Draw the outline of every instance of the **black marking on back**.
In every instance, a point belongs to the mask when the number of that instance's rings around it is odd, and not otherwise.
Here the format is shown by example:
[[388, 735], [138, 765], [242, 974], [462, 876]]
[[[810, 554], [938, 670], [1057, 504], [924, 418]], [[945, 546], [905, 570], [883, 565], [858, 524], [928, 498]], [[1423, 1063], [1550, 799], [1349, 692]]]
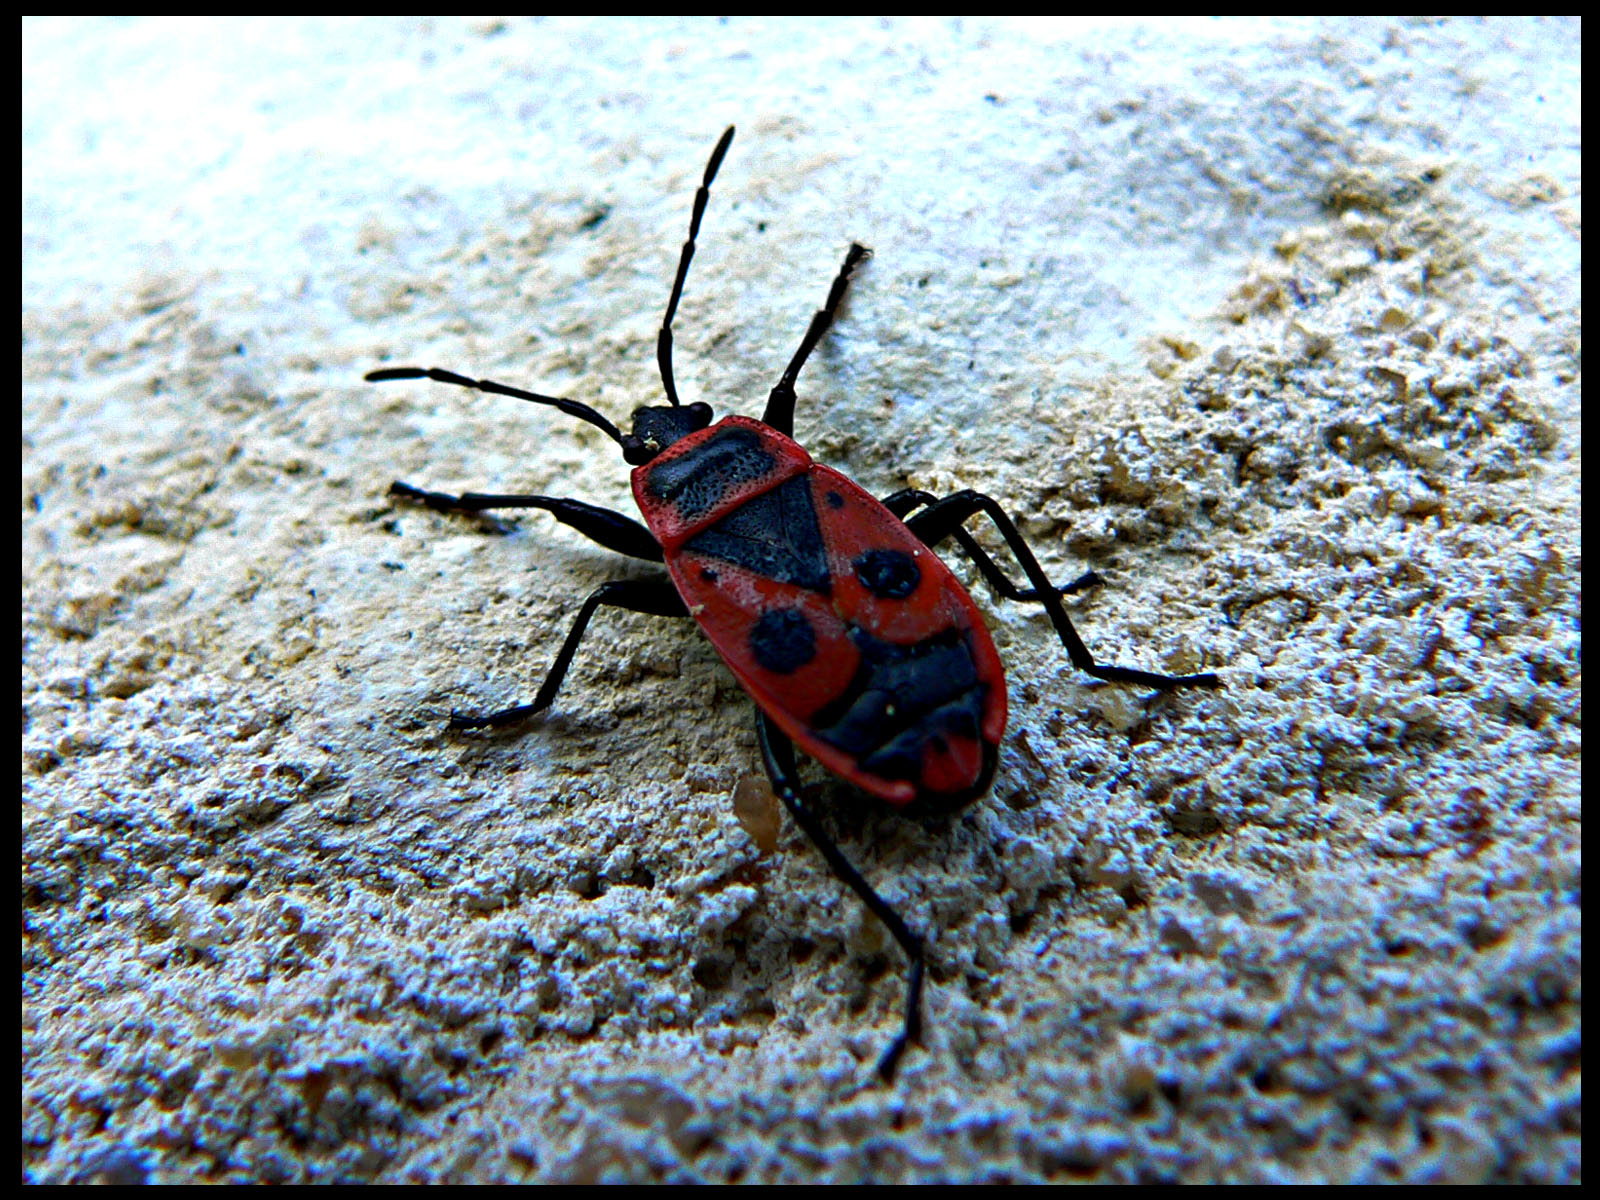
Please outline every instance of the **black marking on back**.
[[748, 639], [753, 656], [764, 669], [780, 674], [789, 674], [810, 662], [816, 655], [815, 632], [810, 621], [802, 611], [791, 609], [776, 609], [767, 611], [752, 627]]
[[760, 436], [752, 429], [735, 427], [723, 430], [690, 450], [660, 463], [651, 469], [645, 486], [651, 495], [670, 501], [683, 519], [692, 520], [710, 511], [735, 487], [761, 479], [773, 469], [775, 458], [762, 446]]
[[760, 575], [827, 595], [831, 586], [824, 545], [807, 476], [802, 474], [741, 504], [727, 516], [683, 543], [682, 550], [732, 563]]
[[854, 626], [849, 635], [862, 655], [857, 671], [841, 695], [811, 716], [810, 727], [820, 739], [851, 755], [864, 771], [889, 779], [916, 780], [919, 776], [924, 743], [945, 734], [982, 741], [981, 725], [989, 686], [979, 680], [971, 649], [961, 629], [950, 629], [907, 646], [887, 643]]
[[921, 580], [921, 571], [911, 554], [895, 549], [873, 549], [858, 557], [852, 565], [857, 577], [864, 587], [878, 597], [893, 599], [904, 599], [915, 592]]

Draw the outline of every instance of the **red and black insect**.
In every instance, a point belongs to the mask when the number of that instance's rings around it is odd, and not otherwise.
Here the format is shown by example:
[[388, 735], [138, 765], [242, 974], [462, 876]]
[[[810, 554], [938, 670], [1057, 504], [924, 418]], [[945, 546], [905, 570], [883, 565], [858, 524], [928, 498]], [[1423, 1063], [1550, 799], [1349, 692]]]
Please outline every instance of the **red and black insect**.
[[[634, 467], [631, 487], [645, 523], [577, 500], [535, 495], [441, 494], [394, 482], [390, 493], [447, 512], [540, 508], [608, 549], [666, 566], [660, 577], [604, 583], [587, 598], [533, 701], [485, 715], [452, 715], [452, 730], [507, 725], [547, 709], [555, 698], [591, 616], [602, 606], [695, 620], [755, 702], [758, 740], [775, 792], [836, 873], [888, 928], [911, 961], [904, 1024], [879, 1064], [888, 1079], [909, 1043], [919, 1037], [924, 961], [922, 942], [849, 863], [801, 800], [794, 744], [857, 789], [904, 809], [956, 810], [983, 795], [991, 785], [1008, 710], [1002, 665], [973, 600], [932, 548], [949, 539], [957, 542], [1000, 596], [1043, 605], [1074, 666], [1095, 678], [1162, 689], [1220, 685], [1213, 673], [1174, 676], [1097, 663], [1077, 634], [1058, 597], [1101, 581], [1092, 571], [1064, 586], [1053, 585], [1008, 515], [993, 498], [967, 489], [942, 498], [910, 488], [878, 500], [843, 475], [814, 461], [792, 437], [796, 378], [835, 317], [852, 274], [871, 252], [853, 243], [791, 362], [770, 394], [761, 421], [733, 415], [714, 424], [707, 403], [680, 404], [672, 371], [672, 327], [713, 181], [735, 134], [730, 126], [715, 146], [704, 172], [657, 344], [658, 365], [668, 405], [637, 409], [630, 435], [584, 404], [433, 369], [394, 367], [368, 373], [371, 382], [422, 378], [556, 407], [605, 431]], [[990, 518], [1032, 586], [1016, 586], [962, 526], [978, 512]]]

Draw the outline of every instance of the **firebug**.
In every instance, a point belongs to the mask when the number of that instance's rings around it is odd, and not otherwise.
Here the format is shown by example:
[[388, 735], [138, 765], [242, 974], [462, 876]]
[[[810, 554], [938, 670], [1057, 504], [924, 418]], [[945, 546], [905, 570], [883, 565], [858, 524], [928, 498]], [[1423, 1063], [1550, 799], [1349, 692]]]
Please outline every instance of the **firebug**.
[[[1010, 517], [992, 497], [968, 489], [942, 497], [908, 488], [879, 499], [811, 456], [792, 438], [797, 376], [835, 318], [852, 275], [871, 254], [864, 246], [850, 245], [825, 300], [770, 395], [761, 420], [732, 415], [714, 423], [708, 403], [680, 404], [674, 380], [672, 328], [714, 178], [735, 135], [732, 126], [718, 140], [703, 174], [656, 347], [666, 405], [638, 408], [627, 435], [588, 405], [433, 368], [400, 367], [371, 371], [368, 382], [424, 379], [551, 406], [600, 428], [621, 447], [643, 522], [578, 500], [538, 495], [443, 494], [395, 481], [390, 494], [446, 513], [539, 508], [611, 551], [665, 565], [660, 576], [604, 583], [586, 599], [533, 701], [488, 714], [451, 716], [451, 730], [508, 726], [551, 706], [591, 618], [602, 605], [666, 617], [693, 617], [755, 704], [758, 742], [774, 791], [838, 876], [886, 926], [910, 961], [903, 1026], [879, 1062], [881, 1076], [891, 1080], [903, 1052], [920, 1035], [924, 956], [921, 940], [846, 859], [802, 801], [795, 745], [853, 787], [903, 811], [960, 809], [989, 790], [1007, 720], [1007, 695], [1003, 667], [977, 607], [933, 548], [955, 540], [993, 589], [1008, 600], [1042, 605], [1074, 666], [1097, 679], [1163, 689], [1221, 686], [1215, 674], [1168, 675], [1096, 662], [1071, 623], [1059, 597], [1102, 581], [1091, 571], [1065, 586], [1053, 585]], [[992, 521], [1031, 586], [1015, 584], [963, 527], [978, 513]]]

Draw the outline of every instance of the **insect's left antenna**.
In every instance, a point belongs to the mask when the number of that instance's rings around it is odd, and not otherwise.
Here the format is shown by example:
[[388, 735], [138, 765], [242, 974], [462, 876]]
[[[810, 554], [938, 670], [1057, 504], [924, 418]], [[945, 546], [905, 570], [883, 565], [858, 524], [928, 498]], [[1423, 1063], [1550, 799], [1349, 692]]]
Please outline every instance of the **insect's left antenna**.
[[657, 357], [666, 396], [673, 407], [679, 406], [672, 366], [673, 333], [672, 325], [696, 246], [696, 240], [709, 196], [709, 189], [734, 138], [735, 126], [729, 126], [714, 148], [704, 172], [702, 183], [695, 196], [688, 237], [683, 247], [674, 284], [658, 338]]
[[621, 433], [607, 418], [588, 406], [572, 400], [547, 396], [518, 389], [487, 380], [475, 380], [450, 371], [434, 368], [399, 367], [377, 370], [364, 375], [367, 382], [382, 382], [396, 380], [427, 379], [447, 384], [551, 406], [596, 426], [620, 446], [624, 444]]

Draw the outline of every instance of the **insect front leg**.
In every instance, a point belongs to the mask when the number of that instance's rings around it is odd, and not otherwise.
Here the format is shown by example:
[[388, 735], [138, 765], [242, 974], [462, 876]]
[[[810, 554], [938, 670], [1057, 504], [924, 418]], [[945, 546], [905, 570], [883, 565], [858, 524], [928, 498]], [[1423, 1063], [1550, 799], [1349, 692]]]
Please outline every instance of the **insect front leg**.
[[885, 1082], [892, 1082], [898, 1063], [911, 1042], [921, 1040], [921, 1001], [925, 971], [923, 943], [849, 862], [800, 799], [800, 784], [792, 744], [763, 712], [757, 711], [757, 734], [765, 765], [774, 790], [798, 824], [823, 855], [834, 874], [857, 894], [864, 904], [887, 928], [911, 961], [903, 1028], [880, 1059], [878, 1070]]
[[655, 578], [609, 582], [600, 586], [586, 599], [569, 633], [533, 702], [482, 715], [452, 714], [448, 727], [455, 730], [502, 726], [516, 722], [542, 711], [550, 706], [570, 666], [578, 645], [593, 614], [602, 605], [658, 616], [688, 617], [688, 611], [669, 578], [663, 575]]
[[[1059, 599], [1059, 590], [1051, 582], [1012, 520], [994, 498], [968, 489], [931, 502], [906, 523], [929, 546], [955, 535], [970, 554], [975, 544], [960, 526], [980, 510], [993, 522], [1033, 585], [1031, 599], [1043, 604], [1074, 666], [1090, 676], [1112, 682], [1130, 683], [1165, 690], [1186, 687], [1222, 687], [1220, 679], [1213, 672], [1174, 676], [1096, 662], [1072, 624]], [[1068, 587], [1081, 586], [1083, 578]]]
[[549, 512], [560, 521], [601, 545], [628, 556], [655, 562], [663, 562], [662, 549], [645, 526], [623, 514], [576, 500], [538, 495], [518, 495], [467, 493], [458, 496], [421, 489], [396, 480], [390, 487], [389, 494], [419, 503], [440, 512], [476, 513], [496, 509], [539, 509]]

